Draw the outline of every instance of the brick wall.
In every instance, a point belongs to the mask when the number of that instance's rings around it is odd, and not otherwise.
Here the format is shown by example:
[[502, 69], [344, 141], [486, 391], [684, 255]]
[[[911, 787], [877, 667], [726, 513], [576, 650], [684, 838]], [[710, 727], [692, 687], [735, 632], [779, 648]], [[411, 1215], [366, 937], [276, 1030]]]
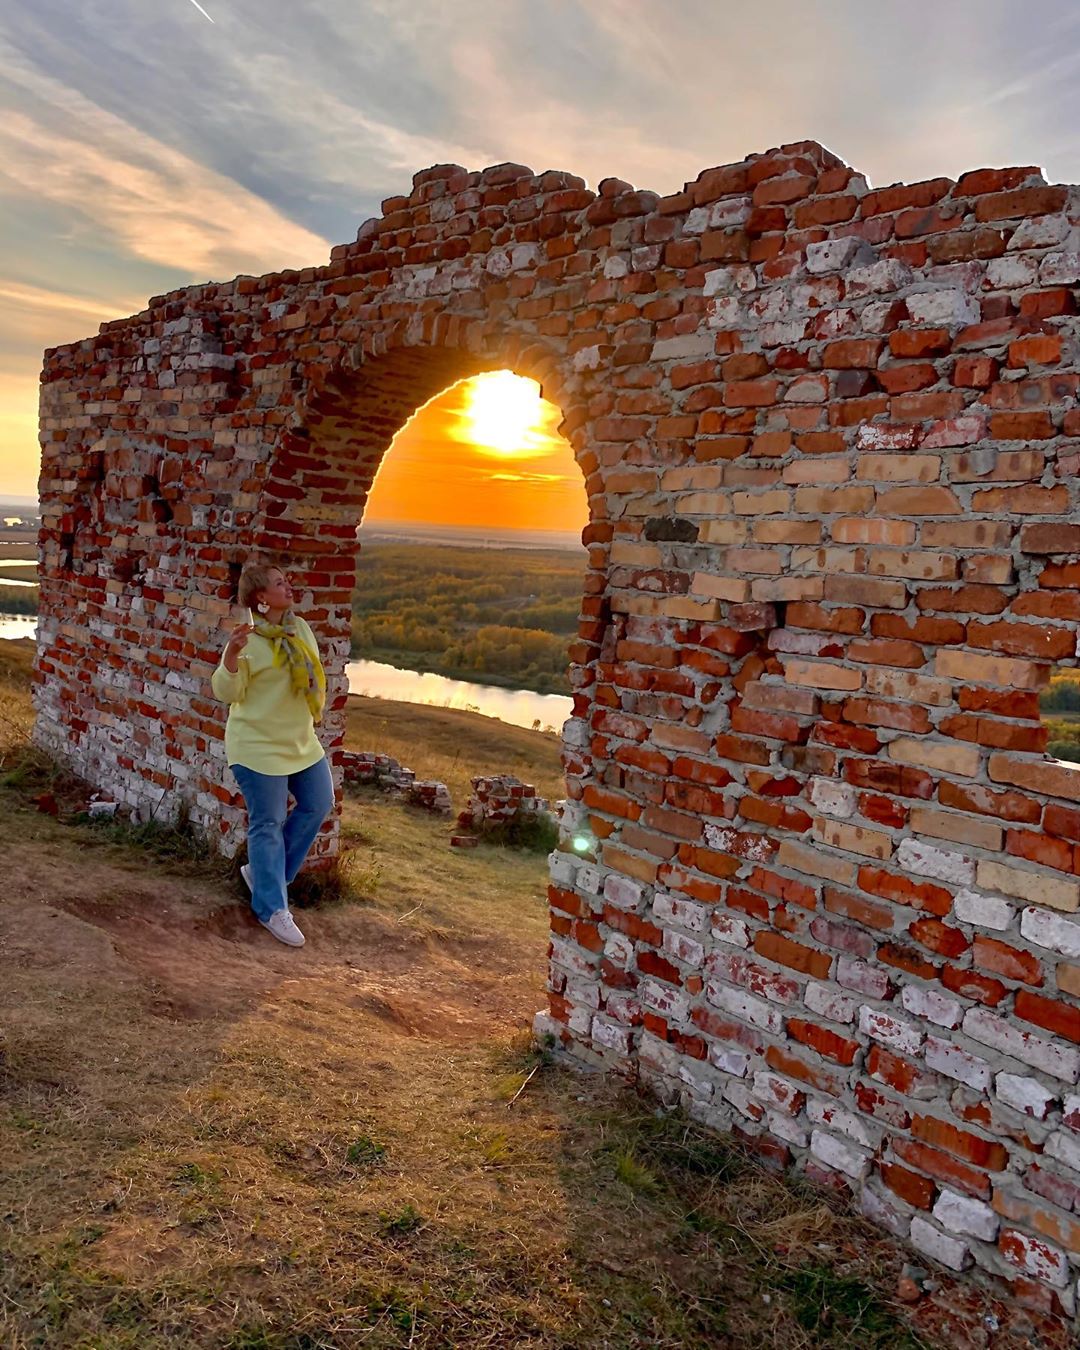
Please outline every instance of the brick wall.
[[563, 411], [591, 501], [590, 562], [572, 668], [576, 710], [564, 736], [569, 831], [595, 841], [591, 856], [553, 855], [550, 1008], [537, 1022], [578, 1058], [636, 1076], [716, 1128], [737, 1130], [769, 1158], [856, 1194], [865, 1212], [950, 1268], [980, 1267], [1044, 1310], [1073, 1311], [1080, 1253], [1080, 769], [1046, 760], [1036, 697], [1053, 664], [1073, 664], [1080, 607], [1077, 504], [1080, 194], [1022, 167], [876, 190], [818, 145], [807, 142], [710, 170], [667, 199], [608, 179], [595, 196], [569, 175], [502, 166], [476, 174], [447, 165], [423, 172], [323, 268], [174, 292], [84, 343], [47, 353], [42, 396], [42, 614], [37, 689], [39, 740], [117, 796], [169, 813], [181, 802], [230, 849], [242, 816], [221, 758], [222, 715], [207, 691], [238, 566], [251, 545], [286, 553], [327, 650], [333, 697], [326, 744], [340, 743], [355, 527], [381, 454], [413, 408], [459, 377], [501, 366], [538, 378]]

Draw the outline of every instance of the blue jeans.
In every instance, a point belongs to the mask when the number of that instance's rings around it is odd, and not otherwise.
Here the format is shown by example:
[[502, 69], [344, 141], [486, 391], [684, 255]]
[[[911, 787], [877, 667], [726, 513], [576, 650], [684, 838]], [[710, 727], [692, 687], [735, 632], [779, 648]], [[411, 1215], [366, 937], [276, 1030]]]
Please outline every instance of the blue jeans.
[[[328, 761], [324, 758], [314, 765], [297, 773], [286, 775], [266, 775], [240, 765], [230, 766], [243, 795], [248, 813], [248, 855], [252, 887], [252, 908], [259, 921], [266, 922], [273, 913], [288, 906], [287, 886], [297, 874], [322, 824], [334, 806], [333, 782]], [[295, 798], [294, 810], [287, 812], [289, 793]]]

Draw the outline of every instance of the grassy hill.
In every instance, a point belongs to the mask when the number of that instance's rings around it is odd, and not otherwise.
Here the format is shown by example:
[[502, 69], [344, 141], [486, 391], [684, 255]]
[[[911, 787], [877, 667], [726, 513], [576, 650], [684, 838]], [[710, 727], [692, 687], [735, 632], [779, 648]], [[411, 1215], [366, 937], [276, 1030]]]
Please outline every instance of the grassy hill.
[[[345, 802], [346, 900], [297, 912], [309, 944], [299, 952], [276, 945], [254, 922], [231, 869], [187, 840], [93, 827], [72, 816], [63, 783], [27, 748], [29, 644], [0, 643], [0, 814], [5, 831], [0, 947], [0, 1345], [11, 1350], [399, 1350], [673, 1350], [677, 1347], [879, 1350], [945, 1344], [944, 1325], [979, 1321], [995, 1304], [962, 1304], [942, 1276], [940, 1298], [960, 1310], [946, 1315], [932, 1299], [910, 1314], [890, 1300], [904, 1257], [891, 1241], [809, 1189], [768, 1175], [741, 1148], [703, 1133], [610, 1080], [559, 1070], [530, 1046], [528, 1022], [542, 1001], [547, 935], [543, 859], [487, 847], [464, 855], [447, 848], [447, 824], [362, 791]], [[554, 790], [558, 749], [552, 739], [455, 712], [393, 709], [357, 699], [350, 709], [349, 741], [398, 753], [419, 770], [438, 769], [459, 788], [471, 771], [511, 770]], [[36, 810], [34, 797], [52, 781], [61, 815]]]

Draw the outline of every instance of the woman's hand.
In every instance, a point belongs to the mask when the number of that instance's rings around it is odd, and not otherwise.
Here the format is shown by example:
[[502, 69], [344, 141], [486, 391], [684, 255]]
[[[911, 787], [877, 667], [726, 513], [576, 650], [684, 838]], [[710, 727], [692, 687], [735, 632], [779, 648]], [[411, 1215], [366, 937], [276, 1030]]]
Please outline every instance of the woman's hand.
[[231, 674], [237, 673], [238, 659], [246, 644], [249, 636], [254, 630], [254, 626], [250, 624], [240, 624], [231, 632], [224, 654], [224, 667]]

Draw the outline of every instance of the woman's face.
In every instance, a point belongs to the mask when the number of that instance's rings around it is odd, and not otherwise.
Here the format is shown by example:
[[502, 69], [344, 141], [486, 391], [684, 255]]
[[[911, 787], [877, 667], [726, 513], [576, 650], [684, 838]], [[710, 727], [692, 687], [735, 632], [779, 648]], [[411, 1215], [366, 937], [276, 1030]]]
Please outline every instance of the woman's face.
[[266, 606], [268, 610], [286, 610], [292, 606], [294, 597], [290, 582], [283, 572], [276, 568], [269, 571], [269, 584], [259, 593], [257, 598], [259, 603]]

